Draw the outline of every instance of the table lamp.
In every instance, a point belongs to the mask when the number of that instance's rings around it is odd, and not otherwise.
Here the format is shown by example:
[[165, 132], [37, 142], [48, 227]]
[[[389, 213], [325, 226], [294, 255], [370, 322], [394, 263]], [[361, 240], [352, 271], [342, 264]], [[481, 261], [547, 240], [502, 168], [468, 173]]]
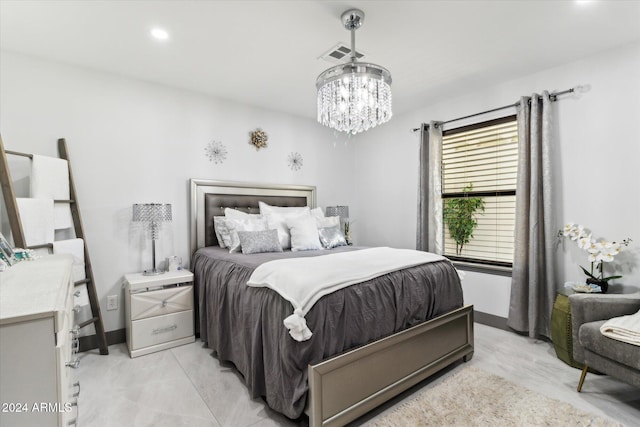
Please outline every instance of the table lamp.
[[325, 209], [325, 214], [327, 217], [332, 216], [339, 216], [341, 225], [342, 226], [347, 243], [351, 243], [350, 225], [349, 216], [349, 206], [327, 206]]
[[160, 222], [167, 222], [172, 220], [171, 204], [151, 203], [147, 203], [145, 204], [134, 204], [132, 219], [135, 222], [146, 222], [151, 232], [152, 246], [152, 253], [153, 269], [144, 271], [142, 275], [154, 275], [163, 274], [164, 272], [157, 269], [156, 264], [155, 241], [159, 239]]

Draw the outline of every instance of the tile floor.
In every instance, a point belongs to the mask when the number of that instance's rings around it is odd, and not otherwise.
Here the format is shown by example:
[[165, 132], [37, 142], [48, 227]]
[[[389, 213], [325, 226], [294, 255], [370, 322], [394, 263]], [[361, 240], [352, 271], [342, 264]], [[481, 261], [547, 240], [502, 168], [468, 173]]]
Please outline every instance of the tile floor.
[[[125, 343], [111, 346], [109, 356], [100, 356], [96, 350], [81, 354], [81, 363], [77, 372], [82, 388], [79, 407], [79, 425], [84, 427], [123, 426], [211, 426], [215, 427], [282, 426], [307, 425], [306, 420], [292, 421], [268, 408], [261, 399], [251, 400], [241, 378], [231, 365], [222, 364], [197, 340], [195, 343], [132, 359], [128, 355]], [[531, 339], [480, 324], [475, 324], [475, 352], [470, 364], [553, 398], [568, 402], [576, 407], [619, 422], [626, 426], [640, 426], [640, 390], [604, 376], [588, 375], [582, 393], [574, 391], [581, 372], [556, 359], [551, 343]], [[434, 378], [419, 384], [372, 413], [353, 423], [356, 427], [382, 415], [413, 395], [439, 382], [455, 371], [454, 367]]]

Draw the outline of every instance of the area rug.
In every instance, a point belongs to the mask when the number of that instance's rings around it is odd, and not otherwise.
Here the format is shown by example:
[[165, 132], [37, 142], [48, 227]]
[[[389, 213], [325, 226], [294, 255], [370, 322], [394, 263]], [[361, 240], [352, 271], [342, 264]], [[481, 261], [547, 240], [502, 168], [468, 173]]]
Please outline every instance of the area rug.
[[430, 426], [587, 426], [617, 426], [621, 425], [578, 409], [567, 403], [553, 399], [527, 389], [502, 378], [471, 366], [461, 366], [459, 371], [429, 389], [422, 391], [418, 397], [403, 404], [389, 413], [376, 420], [372, 420], [368, 425], [383, 427]]

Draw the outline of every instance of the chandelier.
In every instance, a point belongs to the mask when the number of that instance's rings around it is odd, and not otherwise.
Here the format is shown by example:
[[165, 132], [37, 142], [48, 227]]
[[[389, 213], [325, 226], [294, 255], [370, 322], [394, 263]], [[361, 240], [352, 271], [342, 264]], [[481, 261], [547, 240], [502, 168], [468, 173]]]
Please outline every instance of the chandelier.
[[333, 129], [351, 134], [356, 134], [386, 122], [392, 117], [391, 75], [389, 71], [381, 66], [369, 63], [357, 62], [355, 44], [355, 30], [362, 25], [365, 13], [357, 9], [351, 9], [342, 14], [341, 19], [345, 28], [351, 32], [351, 57], [350, 62], [329, 68], [319, 75], [316, 81], [316, 85], [318, 92], [317, 98], [318, 122]]

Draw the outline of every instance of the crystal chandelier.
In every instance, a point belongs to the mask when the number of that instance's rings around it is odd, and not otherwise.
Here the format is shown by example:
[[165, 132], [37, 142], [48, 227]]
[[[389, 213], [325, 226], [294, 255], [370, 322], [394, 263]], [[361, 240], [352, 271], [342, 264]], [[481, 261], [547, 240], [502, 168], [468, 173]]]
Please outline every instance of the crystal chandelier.
[[357, 62], [355, 44], [355, 30], [362, 25], [365, 13], [357, 9], [351, 9], [343, 13], [341, 18], [345, 28], [351, 32], [351, 57], [350, 62], [329, 68], [318, 76], [316, 83], [318, 93], [317, 98], [318, 122], [333, 129], [351, 134], [356, 134], [388, 121], [392, 117], [391, 75], [389, 71], [381, 66], [369, 63]]

